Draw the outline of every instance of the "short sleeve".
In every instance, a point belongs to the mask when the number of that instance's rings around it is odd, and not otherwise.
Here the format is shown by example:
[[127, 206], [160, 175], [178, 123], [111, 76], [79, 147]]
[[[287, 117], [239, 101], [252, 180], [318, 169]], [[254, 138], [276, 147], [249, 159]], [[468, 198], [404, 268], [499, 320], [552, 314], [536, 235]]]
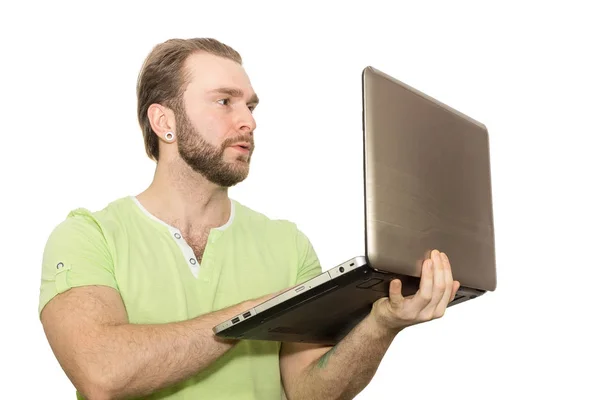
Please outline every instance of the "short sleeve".
[[298, 230], [296, 239], [299, 258], [298, 272], [296, 282], [296, 284], [302, 283], [317, 276], [323, 272], [317, 255], [309, 239], [302, 231]]
[[40, 314], [47, 303], [55, 296], [71, 288], [90, 285], [100, 285], [112, 287], [117, 289], [112, 258], [104, 235], [99, 223], [87, 210], [79, 209], [70, 213], [67, 219], [54, 228], [46, 242], [43, 255], [38, 314]]

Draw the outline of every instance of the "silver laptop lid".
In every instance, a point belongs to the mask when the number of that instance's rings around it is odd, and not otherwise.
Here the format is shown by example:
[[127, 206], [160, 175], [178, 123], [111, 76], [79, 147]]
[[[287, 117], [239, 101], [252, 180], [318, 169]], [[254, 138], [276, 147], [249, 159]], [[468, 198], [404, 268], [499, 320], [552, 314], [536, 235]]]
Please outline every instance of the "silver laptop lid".
[[452, 264], [454, 277], [464, 286], [485, 290], [496, 290], [495, 252], [488, 133], [484, 125], [370, 66], [363, 70], [363, 105], [364, 109], [366, 250], [368, 261], [374, 269], [420, 277], [422, 262], [434, 247], [447, 253]]

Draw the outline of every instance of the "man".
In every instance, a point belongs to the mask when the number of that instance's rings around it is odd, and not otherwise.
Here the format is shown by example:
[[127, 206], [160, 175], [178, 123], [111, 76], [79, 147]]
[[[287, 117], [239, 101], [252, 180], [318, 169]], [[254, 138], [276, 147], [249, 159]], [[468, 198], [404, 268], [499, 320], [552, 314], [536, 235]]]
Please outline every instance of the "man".
[[392, 283], [389, 296], [375, 303], [371, 313], [334, 348], [306, 344], [223, 340], [212, 335], [212, 327], [275, 294], [321, 273], [320, 263], [307, 237], [292, 222], [272, 220], [228, 198], [228, 188], [246, 179], [254, 147], [253, 133], [256, 125], [252, 112], [259, 102], [237, 52], [214, 39], [169, 40], [155, 47], [144, 63], [138, 81], [138, 115], [148, 155], [157, 162], [155, 176], [148, 189], [138, 195], [115, 200], [101, 211], [75, 210], [51, 232], [44, 252], [39, 312], [50, 346], [81, 399], [135, 398], [166, 399], [280, 399], [283, 390], [288, 399], [351, 399], [367, 385], [396, 334], [406, 327], [442, 316], [459, 286], [452, 277], [449, 259], [435, 249], [424, 263], [420, 291], [412, 298], [402, 298], [399, 280]]

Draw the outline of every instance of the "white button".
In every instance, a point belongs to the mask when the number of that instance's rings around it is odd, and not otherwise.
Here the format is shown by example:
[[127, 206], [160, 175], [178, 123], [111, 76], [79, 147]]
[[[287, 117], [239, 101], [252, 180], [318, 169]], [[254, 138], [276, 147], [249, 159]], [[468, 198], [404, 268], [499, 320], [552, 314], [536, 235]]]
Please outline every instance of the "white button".
[[176, 239], [180, 239], [181, 237], [182, 236], [178, 233], [175, 233], [174, 236]]
[[196, 260], [194, 258], [190, 258], [189, 262], [193, 265], [197, 264], [196, 263]]

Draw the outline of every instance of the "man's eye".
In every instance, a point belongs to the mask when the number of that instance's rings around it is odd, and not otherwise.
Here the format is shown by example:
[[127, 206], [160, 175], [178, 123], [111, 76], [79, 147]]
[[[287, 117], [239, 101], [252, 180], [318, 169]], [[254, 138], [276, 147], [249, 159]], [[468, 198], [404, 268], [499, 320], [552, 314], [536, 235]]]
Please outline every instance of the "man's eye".
[[223, 105], [228, 105], [229, 103], [229, 99], [221, 99], [217, 101], [219, 102], [219, 103]]

